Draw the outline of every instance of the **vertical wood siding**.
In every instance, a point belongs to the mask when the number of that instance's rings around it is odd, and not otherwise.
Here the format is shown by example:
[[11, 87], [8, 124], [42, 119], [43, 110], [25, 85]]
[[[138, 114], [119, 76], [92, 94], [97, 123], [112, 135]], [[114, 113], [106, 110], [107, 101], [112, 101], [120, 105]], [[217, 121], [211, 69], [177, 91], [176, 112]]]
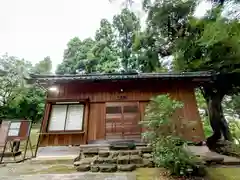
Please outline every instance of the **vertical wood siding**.
[[[110, 83], [105, 82], [99, 83], [77, 83], [63, 84], [58, 86], [59, 90], [58, 93], [54, 93], [48, 94], [47, 100], [46, 111], [43, 121], [41, 133], [43, 133], [40, 137], [40, 146], [61, 145], [71, 145], [86, 144], [88, 141], [101, 139], [105, 139], [105, 102], [139, 102], [141, 121], [144, 117], [145, 108], [151, 97], [161, 94], [169, 93], [171, 97], [184, 103], [184, 107], [176, 112], [174, 120], [178, 132], [186, 139], [196, 141], [203, 140], [204, 138], [203, 130], [195, 99], [194, 90], [194, 84], [185, 82], [173, 81], [152, 81], [148, 80], [139, 82], [135, 81], [114, 82]], [[86, 108], [86, 112], [84, 116], [84, 133], [80, 134], [43, 134], [47, 132], [47, 128], [50, 110], [51, 110], [51, 101], [89, 101], [85, 108]], [[124, 92], [120, 92], [122, 88]]]
[[92, 140], [103, 139], [105, 138], [105, 103], [91, 103], [90, 106], [89, 126], [88, 131], [88, 141]]

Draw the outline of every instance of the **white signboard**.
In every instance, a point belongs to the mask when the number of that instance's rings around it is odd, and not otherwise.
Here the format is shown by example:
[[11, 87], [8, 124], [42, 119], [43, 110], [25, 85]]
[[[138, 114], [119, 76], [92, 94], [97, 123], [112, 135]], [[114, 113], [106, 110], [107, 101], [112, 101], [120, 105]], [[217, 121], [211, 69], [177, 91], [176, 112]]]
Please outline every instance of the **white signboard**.
[[66, 123], [66, 129], [64, 130], [81, 130], [83, 129], [82, 125], [83, 127], [83, 118], [84, 106], [80, 104], [78, 105], [69, 105], [68, 108]]
[[21, 122], [11, 122], [10, 129], [20, 129]]
[[19, 134], [19, 129], [9, 129], [8, 136], [18, 136]]
[[52, 108], [49, 124], [49, 131], [62, 131], [64, 130], [65, 120], [66, 115], [67, 105], [53, 105]]
[[8, 134], [8, 136], [18, 136], [19, 134], [21, 122], [11, 122], [10, 128]]

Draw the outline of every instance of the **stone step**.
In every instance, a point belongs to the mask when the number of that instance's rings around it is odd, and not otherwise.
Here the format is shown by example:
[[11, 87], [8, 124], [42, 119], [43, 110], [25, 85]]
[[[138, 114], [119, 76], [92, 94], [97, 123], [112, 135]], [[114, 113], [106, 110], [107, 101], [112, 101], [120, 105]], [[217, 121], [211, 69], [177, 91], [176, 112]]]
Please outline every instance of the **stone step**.
[[188, 146], [186, 150], [190, 151], [192, 153], [198, 157], [205, 162], [206, 162], [206, 164], [210, 166], [215, 165], [240, 165], [240, 158], [233, 157], [225, 155], [222, 155], [215, 152], [210, 151], [206, 146]]
[[109, 172], [122, 171], [120, 172], [128, 171], [132, 171], [140, 167], [154, 167], [153, 159], [151, 154], [152, 150], [151, 148], [146, 146], [146, 144], [140, 144], [134, 149], [130, 150], [127, 146], [129, 145], [128, 143], [124, 144], [120, 144], [117, 142], [115, 147], [123, 145], [127, 147], [127, 149], [120, 147], [115, 150], [111, 150], [109, 144], [96, 144], [80, 145], [80, 152], [79, 156], [74, 159], [74, 165], [78, 171], [85, 172], [85, 171], [98, 172]]
[[[127, 171], [131, 171], [137, 168], [143, 167], [147, 167], [149, 168], [154, 167], [153, 159], [151, 154], [136, 154], [140, 151], [136, 150], [134, 151], [113, 152], [111, 151], [107, 153], [106, 152], [106, 157], [102, 157], [98, 155], [96, 155], [93, 157], [84, 157], [77, 159], [74, 163], [75, 168], [76, 166], [77, 171], [86, 172], [84, 171], [99, 172], [97, 171], [104, 172]], [[117, 170], [115, 170], [115, 168], [112, 169], [114, 170], [103, 169], [113, 167], [117, 166]], [[101, 168], [102, 166], [103, 168], [102, 170]]]
[[95, 149], [102, 150], [109, 150], [110, 145], [108, 144], [88, 144], [86, 145], [80, 145], [80, 150], [90, 149], [94, 149], [93, 148]]
[[135, 145], [140, 144], [138, 145], [143, 144], [147, 144], [140, 139], [131, 139], [133, 140], [129, 139], [130, 140], [124, 139], [112, 139], [110, 140], [94, 140], [88, 141], [88, 144], [92, 145], [93, 144], [107, 144], [123, 142], [129, 142], [137, 144]]
[[114, 164], [96, 164], [92, 165], [86, 164], [82, 164], [78, 166], [77, 165], [76, 170], [79, 172], [85, 172], [89, 171], [94, 172], [125, 172], [129, 172], [133, 171], [137, 168], [142, 167], [152, 168], [154, 166], [150, 166], [144, 165], [142, 164], [140, 167], [139, 164], [126, 164], [122, 165]]
[[[143, 142], [134, 142], [128, 141], [130, 142], [122, 141], [103, 141], [105, 142], [99, 141], [101, 142], [97, 141], [96, 142], [91, 144], [81, 145], [79, 146], [81, 151], [88, 149], [92, 149], [105, 150], [109, 150], [114, 146], [115, 146], [115, 150], [119, 150], [128, 147], [129, 150], [128, 144], [129, 145], [135, 144], [134, 145], [134, 149], [140, 149], [148, 146], [147, 145], [147, 144]], [[119, 146], [121, 147], [118, 147]]]
[[53, 157], [46, 156], [48, 157], [39, 157], [31, 159], [32, 160], [28, 162], [34, 164], [72, 164], [73, 162], [73, 156], [65, 157], [60, 157], [56, 156], [58, 157], [51, 156]]

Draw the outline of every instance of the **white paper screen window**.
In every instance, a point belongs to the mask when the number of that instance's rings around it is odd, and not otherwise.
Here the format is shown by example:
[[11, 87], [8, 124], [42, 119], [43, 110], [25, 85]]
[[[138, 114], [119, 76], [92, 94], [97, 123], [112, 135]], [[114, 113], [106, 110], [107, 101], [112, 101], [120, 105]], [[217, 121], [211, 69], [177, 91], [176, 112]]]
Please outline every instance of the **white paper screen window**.
[[64, 130], [65, 122], [66, 117], [67, 105], [52, 105], [51, 115], [50, 116], [49, 127], [49, 131], [62, 131]]
[[65, 130], [82, 130], [83, 128], [83, 118], [84, 110], [84, 106], [80, 104], [76, 105], [76, 104], [74, 105], [68, 105], [68, 109], [66, 121], [66, 125]]

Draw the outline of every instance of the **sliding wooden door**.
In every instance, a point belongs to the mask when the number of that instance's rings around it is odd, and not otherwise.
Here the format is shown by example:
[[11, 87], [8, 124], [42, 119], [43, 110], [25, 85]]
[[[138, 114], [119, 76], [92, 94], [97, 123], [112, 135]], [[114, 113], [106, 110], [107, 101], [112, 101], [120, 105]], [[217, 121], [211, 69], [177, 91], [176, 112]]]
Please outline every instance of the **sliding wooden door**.
[[137, 102], [123, 102], [117, 103], [106, 103], [106, 132], [106, 136], [105, 134], [106, 139], [128, 139], [139, 140], [141, 137], [141, 128], [139, 124], [140, 118], [139, 103]]

